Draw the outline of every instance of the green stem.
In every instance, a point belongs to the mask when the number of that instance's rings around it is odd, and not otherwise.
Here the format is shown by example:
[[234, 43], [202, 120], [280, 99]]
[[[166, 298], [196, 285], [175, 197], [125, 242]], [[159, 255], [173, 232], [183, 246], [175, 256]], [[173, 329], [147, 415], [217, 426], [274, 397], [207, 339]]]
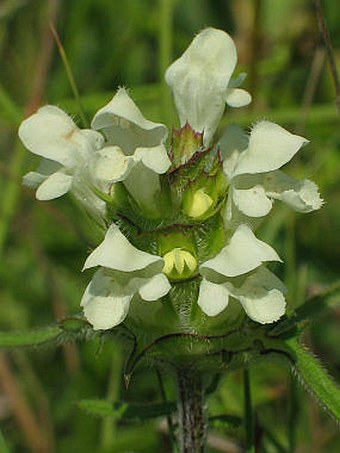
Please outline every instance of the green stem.
[[50, 22], [50, 28], [55, 40], [61, 58], [72, 90], [79, 112], [83, 126], [83, 127], [87, 128], [89, 127], [89, 123], [85, 113], [83, 107], [77, 86], [73, 74], [71, 67], [68, 60], [67, 55], [63, 46], [61, 42], [58, 34], [52, 22]]
[[163, 116], [163, 121], [169, 125], [172, 114], [172, 103], [169, 89], [164, 79], [164, 74], [171, 61], [172, 55], [172, 23], [174, 3], [175, 0], [159, 0], [159, 73], [159, 77], [161, 88], [161, 101], [162, 111], [160, 112]]
[[5, 243], [11, 226], [11, 222], [17, 208], [18, 199], [21, 188], [20, 182], [22, 170], [26, 153], [23, 147], [17, 139], [10, 164], [10, 174], [11, 178], [9, 179], [7, 184], [4, 188], [2, 194], [2, 203], [0, 215], [0, 256], [2, 255]]
[[[168, 400], [167, 399], [165, 390], [163, 380], [161, 373], [161, 372], [158, 368], [156, 371], [159, 384], [160, 391], [163, 403], [166, 405], [168, 404]], [[175, 447], [176, 442], [175, 441], [175, 432], [171, 416], [169, 413], [166, 417], [169, 432], [169, 436], [171, 441], [172, 446]]]
[[206, 434], [206, 422], [204, 396], [204, 392], [201, 378], [195, 370], [187, 369], [178, 369], [177, 374], [178, 402], [179, 447], [181, 453], [202, 453], [205, 451]]
[[[118, 348], [113, 351], [113, 355], [111, 365], [108, 388], [106, 397], [106, 401], [113, 403], [118, 401], [119, 397], [120, 390], [121, 384], [121, 377], [123, 365], [123, 359], [121, 350]], [[105, 417], [102, 424], [101, 441], [102, 447], [105, 451], [113, 448], [116, 440], [117, 432], [117, 421], [112, 417]]]
[[246, 440], [245, 451], [247, 453], [255, 453], [254, 440], [254, 426], [253, 413], [251, 393], [249, 369], [245, 369], [243, 373], [244, 397], [244, 420]]

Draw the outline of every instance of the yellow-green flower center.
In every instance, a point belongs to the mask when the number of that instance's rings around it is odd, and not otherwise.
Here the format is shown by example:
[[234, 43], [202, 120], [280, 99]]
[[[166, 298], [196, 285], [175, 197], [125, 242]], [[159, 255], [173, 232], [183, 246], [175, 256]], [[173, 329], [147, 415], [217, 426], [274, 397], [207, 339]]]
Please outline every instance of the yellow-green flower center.
[[191, 253], [180, 248], [174, 248], [168, 252], [163, 256], [164, 262], [163, 272], [171, 279], [183, 279], [191, 277], [195, 273], [198, 264], [196, 259]]

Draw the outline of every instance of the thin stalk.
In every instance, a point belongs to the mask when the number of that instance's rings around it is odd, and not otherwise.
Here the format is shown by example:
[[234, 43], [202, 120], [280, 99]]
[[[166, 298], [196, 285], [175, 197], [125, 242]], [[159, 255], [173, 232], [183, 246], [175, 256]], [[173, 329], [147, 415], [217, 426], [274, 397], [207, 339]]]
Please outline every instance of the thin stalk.
[[11, 222], [17, 208], [21, 185], [20, 184], [22, 171], [24, 164], [24, 160], [26, 152], [20, 142], [17, 140], [15, 144], [9, 167], [10, 175], [11, 176], [3, 190], [2, 195], [2, 203], [0, 207], [0, 256], [2, 256], [10, 227], [11, 226]]
[[299, 118], [295, 128], [295, 132], [300, 135], [304, 133], [306, 126], [308, 118], [309, 112], [311, 108], [315, 95], [316, 91], [324, 66], [326, 54], [325, 49], [322, 47], [318, 46], [315, 51], [306, 85], [304, 91], [301, 107], [301, 118]]
[[[250, 58], [249, 85], [249, 90], [252, 94], [254, 99], [256, 99], [258, 90], [259, 68], [258, 61], [259, 63], [259, 54], [261, 50], [261, 16], [263, 5], [262, 0], [255, 0], [253, 6], [254, 9], [253, 14], [253, 24], [251, 34], [251, 39], [250, 43], [251, 47]], [[255, 108], [255, 103], [251, 103], [251, 109], [254, 110]]]
[[73, 74], [71, 67], [68, 60], [67, 55], [63, 46], [61, 42], [58, 34], [52, 22], [50, 22], [50, 28], [54, 38], [67, 75], [74, 97], [78, 108], [82, 123], [85, 128], [89, 128], [89, 123], [84, 111], [79, 93]]
[[336, 61], [333, 47], [330, 35], [321, 1], [322, 0], [314, 0], [319, 27], [321, 33], [323, 38], [327, 53], [327, 56], [329, 61], [330, 69], [334, 84], [336, 96], [336, 105], [340, 114], [340, 81], [339, 76], [336, 65]]
[[161, 89], [161, 102], [163, 119], [166, 124], [170, 121], [172, 114], [172, 103], [169, 89], [164, 79], [164, 74], [172, 59], [172, 21], [174, 4], [175, 0], [159, 0], [159, 73], [159, 77]]
[[[173, 448], [174, 450], [176, 445], [175, 432], [172, 420], [171, 415], [167, 415], [166, 417], [169, 433], [169, 434]], [[159, 384], [160, 391], [163, 403], [166, 404], [168, 402], [164, 386], [163, 379], [161, 373], [159, 369], [156, 371]]]
[[251, 394], [250, 379], [249, 369], [245, 369], [243, 373], [244, 398], [244, 422], [246, 439], [245, 448], [245, 453], [255, 453], [254, 438], [254, 428], [253, 411]]
[[204, 392], [201, 378], [194, 370], [186, 369], [179, 369], [177, 373], [178, 403], [179, 446], [180, 453], [202, 453], [205, 451], [206, 437], [206, 420], [205, 411]]
[[[120, 392], [121, 384], [121, 377], [123, 365], [123, 361], [122, 352], [120, 349], [114, 349], [113, 354], [106, 398], [106, 401], [113, 403], [118, 401]], [[117, 422], [114, 418], [108, 417], [103, 420], [101, 431], [101, 444], [103, 449], [108, 451], [114, 447], [117, 436]]]

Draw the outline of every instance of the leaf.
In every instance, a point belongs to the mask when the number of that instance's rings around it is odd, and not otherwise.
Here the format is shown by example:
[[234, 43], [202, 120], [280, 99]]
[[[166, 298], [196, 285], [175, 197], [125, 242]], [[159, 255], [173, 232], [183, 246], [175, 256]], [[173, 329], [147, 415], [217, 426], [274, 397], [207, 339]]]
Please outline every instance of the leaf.
[[103, 400], [80, 400], [77, 404], [81, 409], [94, 416], [101, 417], [111, 417], [117, 419], [138, 419], [142, 420], [170, 415], [176, 408], [175, 403], [159, 403], [147, 405], [137, 405], [121, 402], [113, 403]]
[[87, 320], [83, 318], [73, 317], [63, 318], [59, 323], [59, 326], [65, 331], [74, 333], [75, 332], [79, 332], [84, 329], [88, 328], [90, 325]]
[[35, 346], [43, 344], [50, 341], [56, 340], [62, 331], [59, 326], [54, 326], [32, 331], [20, 332], [0, 332], [0, 348], [16, 347], [20, 347]]
[[340, 420], [340, 388], [332, 379], [316, 358], [304, 348], [301, 346], [296, 338], [291, 338], [286, 342], [295, 355], [295, 371], [301, 380], [316, 397], [325, 409], [338, 420]]
[[220, 414], [222, 415], [218, 415], [210, 417], [209, 418], [209, 425], [213, 426], [215, 428], [221, 428], [229, 430], [239, 428], [242, 424], [242, 418], [238, 416], [229, 415], [225, 414]]
[[129, 405], [125, 414], [125, 418], [132, 418], [130, 419], [138, 418], [142, 420], [149, 418], [154, 418], [169, 415], [176, 410], [176, 404], [171, 402], [165, 403], [159, 403], [147, 405]]
[[111, 417], [117, 419], [123, 418], [122, 417], [128, 406], [128, 405], [124, 403], [112, 404], [111, 402], [103, 400], [80, 400], [77, 404], [81, 409], [90, 414], [94, 416], [101, 417]]

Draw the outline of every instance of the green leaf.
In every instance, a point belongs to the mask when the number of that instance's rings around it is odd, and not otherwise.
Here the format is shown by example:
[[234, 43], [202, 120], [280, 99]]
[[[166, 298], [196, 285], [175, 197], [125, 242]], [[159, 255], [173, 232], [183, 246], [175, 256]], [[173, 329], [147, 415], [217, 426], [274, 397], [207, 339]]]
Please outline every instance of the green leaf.
[[125, 414], [124, 413], [124, 418], [129, 418], [133, 419], [137, 418], [142, 420], [144, 419], [161, 417], [172, 414], [176, 409], [176, 404], [172, 402], [168, 402], [166, 403], [160, 403], [145, 405], [129, 405]]
[[77, 404], [81, 409], [94, 416], [101, 417], [111, 417], [117, 419], [137, 419], [144, 420], [148, 418], [153, 418], [165, 416], [171, 414], [176, 408], [175, 403], [164, 403], [145, 405], [137, 405], [118, 402], [113, 404], [108, 401], [102, 400], [80, 400]]
[[79, 332], [84, 329], [88, 328], [90, 325], [87, 320], [83, 318], [73, 317], [67, 317], [69, 318], [65, 318], [59, 322], [59, 326], [65, 331], [73, 333], [75, 332]]
[[309, 352], [301, 346], [296, 338], [291, 338], [286, 342], [295, 355], [295, 370], [296, 372], [303, 382], [316, 397], [325, 409], [338, 420], [340, 420], [340, 391], [339, 387], [332, 379], [316, 358]]
[[209, 417], [209, 425], [213, 426], [215, 428], [220, 428], [230, 430], [239, 428], [242, 424], [242, 418], [238, 416], [223, 414], [219, 415], [215, 416]]
[[0, 348], [16, 347], [20, 347], [35, 346], [43, 344], [50, 341], [56, 340], [62, 331], [59, 326], [54, 326], [32, 331], [20, 332], [0, 332]]
[[128, 406], [126, 403], [113, 404], [108, 401], [102, 400], [80, 400], [77, 404], [80, 408], [91, 415], [99, 417], [111, 417], [117, 419], [121, 419]]

